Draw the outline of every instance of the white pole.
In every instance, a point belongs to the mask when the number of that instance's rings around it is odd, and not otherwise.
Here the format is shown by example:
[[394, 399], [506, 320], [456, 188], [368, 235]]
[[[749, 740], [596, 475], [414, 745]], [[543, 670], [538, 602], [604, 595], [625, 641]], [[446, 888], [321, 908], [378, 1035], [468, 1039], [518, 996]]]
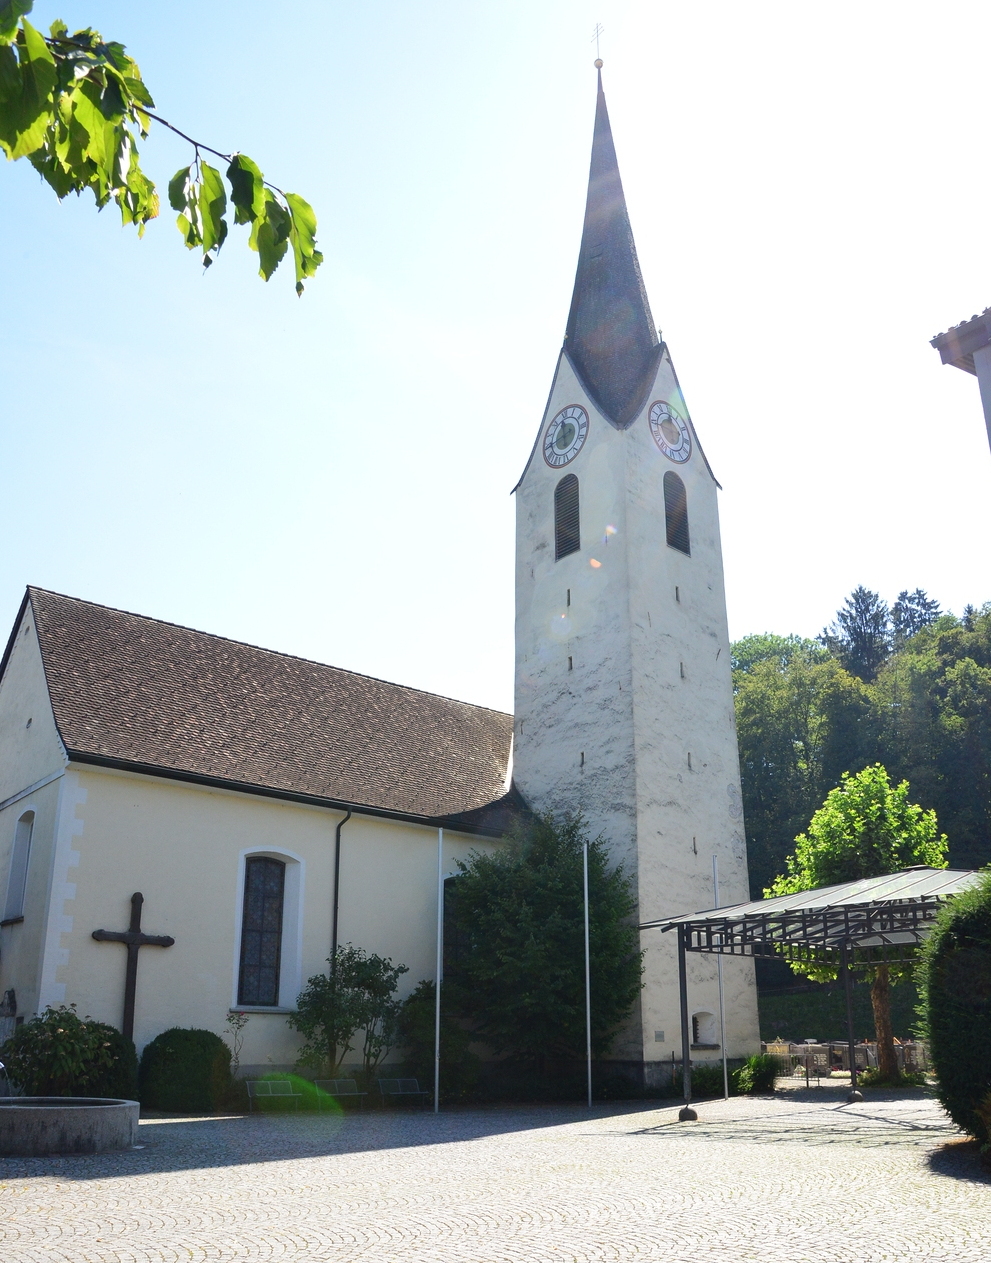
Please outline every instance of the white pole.
[[434, 1105], [434, 1112], [439, 1113], [440, 1064], [441, 996], [443, 953], [443, 913], [444, 909], [443, 868], [443, 827], [438, 832], [437, 875], [437, 914], [436, 937], [435, 1000]]
[[588, 875], [588, 843], [586, 838], [583, 850], [583, 889], [584, 923], [585, 980], [587, 1088], [587, 1108], [592, 1109], [592, 1058], [591, 1025], [590, 972], [589, 902]]
[[[722, 1056], [724, 1091], [724, 1099], [729, 1100], [729, 1090], [727, 1055], [725, 1032], [725, 1016], [722, 955], [720, 952], [717, 956], [717, 967], [720, 1031], [720, 1041], [722, 1052]], [[720, 908], [718, 869], [718, 861], [717, 856], [713, 854], [712, 861], [714, 892], [714, 908]]]

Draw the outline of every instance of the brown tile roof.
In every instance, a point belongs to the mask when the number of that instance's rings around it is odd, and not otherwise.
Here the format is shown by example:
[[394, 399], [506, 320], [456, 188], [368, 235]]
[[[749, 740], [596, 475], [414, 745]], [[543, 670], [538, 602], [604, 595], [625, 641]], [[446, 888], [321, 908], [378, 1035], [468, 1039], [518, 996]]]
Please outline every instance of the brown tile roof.
[[56, 722], [69, 755], [283, 794], [343, 802], [408, 817], [449, 820], [475, 832], [501, 832], [522, 801], [515, 790], [504, 792], [512, 731], [512, 716], [337, 668], [31, 587], [26, 595], [34, 614]]

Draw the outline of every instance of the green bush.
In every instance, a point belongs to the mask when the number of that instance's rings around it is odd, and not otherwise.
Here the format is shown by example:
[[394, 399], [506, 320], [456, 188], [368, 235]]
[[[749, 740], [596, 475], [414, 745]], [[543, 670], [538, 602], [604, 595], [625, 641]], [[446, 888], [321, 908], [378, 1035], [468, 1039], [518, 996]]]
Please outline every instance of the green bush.
[[[410, 1074], [417, 1078], [422, 1088], [432, 1090], [434, 1079], [435, 1049], [435, 982], [423, 979], [405, 1000], [399, 1012], [397, 1024], [397, 1040], [406, 1049], [406, 1063]], [[470, 1051], [471, 1034], [444, 1010], [442, 990], [440, 1089], [443, 1100], [465, 1100], [478, 1083], [481, 1067], [480, 1059]]]
[[746, 1059], [742, 1065], [733, 1072], [731, 1091], [740, 1094], [765, 1094], [773, 1092], [778, 1069], [777, 1059], [771, 1054], [755, 1054]]
[[919, 978], [924, 1032], [929, 1041], [930, 1060], [938, 1082], [937, 1097], [956, 1125], [987, 1146], [991, 1140], [991, 872], [984, 872], [980, 885], [953, 898], [944, 905], [922, 948]]
[[136, 1091], [136, 1057], [133, 1044], [112, 1026], [86, 1018], [79, 1018], [73, 1006], [49, 1006], [39, 1017], [21, 1025], [0, 1048], [0, 1056], [11, 1080], [27, 1095], [54, 1096], [94, 1096], [134, 1098]]
[[171, 1028], [159, 1035], [146, 1046], [142, 1054], [139, 1071], [140, 1102], [147, 1107], [170, 1112], [209, 1112], [224, 1106], [231, 1087], [231, 1052], [223, 1040], [212, 1032], [200, 1029]]
[[[721, 1062], [704, 1062], [693, 1064], [691, 1072], [691, 1086], [693, 1100], [723, 1095], [724, 1088], [722, 1064]], [[670, 1087], [670, 1094], [679, 1098], [683, 1096], [683, 1078], [682, 1069], [680, 1065], [673, 1070]], [[730, 1094], [734, 1094], [733, 1073], [730, 1070], [729, 1079]]]
[[927, 1081], [924, 1072], [899, 1072], [894, 1078], [885, 1075], [876, 1067], [870, 1067], [857, 1074], [858, 1086], [886, 1088], [904, 1088], [925, 1086]]

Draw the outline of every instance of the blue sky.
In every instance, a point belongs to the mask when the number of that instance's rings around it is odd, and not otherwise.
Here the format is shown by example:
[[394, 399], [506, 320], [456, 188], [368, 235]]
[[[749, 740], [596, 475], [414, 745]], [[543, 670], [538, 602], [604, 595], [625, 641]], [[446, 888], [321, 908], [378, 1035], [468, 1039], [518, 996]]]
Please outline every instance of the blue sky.
[[[594, 102], [592, 24], [603, 22], [606, 90], [637, 243], [655, 317], [669, 343], [702, 442], [724, 488], [721, 509], [731, 631], [816, 632], [857, 582], [894, 594], [920, 584], [952, 609], [991, 598], [986, 559], [989, 455], [975, 379], [941, 365], [927, 338], [991, 303], [987, 232], [988, 164], [981, 148], [991, 13], [966, 0], [952, 14], [882, 1], [869, 6], [558, 0], [443, 2], [129, 4], [75, 0], [35, 6], [36, 25], [61, 17], [127, 43], [166, 118], [218, 148], [247, 151], [272, 180], [314, 204], [326, 263], [299, 301], [288, 273], [262, 284], [238, 228], [207, 276], [183, 247], [168, 211], [140, 243], [110, 209], [97, 216], [90, 201], [58, 203], [24, 162], [1, 168], [3, 349], [0, 418], [0, 608], [9, 622], [28, 582], [497, 707], [512, 708], [513, 508], [510, 493], [535, 438], [566, 316], [580, 233]], [[188, 159], [187, 146], [157, 127], [143, 147], [146, 168], [161, 185]]]

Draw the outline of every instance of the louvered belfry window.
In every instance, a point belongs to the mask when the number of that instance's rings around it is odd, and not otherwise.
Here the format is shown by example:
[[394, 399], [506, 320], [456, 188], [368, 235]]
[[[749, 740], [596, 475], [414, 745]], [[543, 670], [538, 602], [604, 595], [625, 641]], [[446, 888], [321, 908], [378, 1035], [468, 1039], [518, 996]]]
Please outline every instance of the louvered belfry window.
[[246, 860], [244, 902], [242, 926], [238, 1003], [248, 1005], [277, 1005], [279, 1001], [279, 984], [285, 877], [285, 863], [271, 858], [253, 857]]
[[558, 560], [580, 549], [579, 483], [576, 475], [570, 474], [560, 480], [555, 489], [554, 505], [555, 509], [555, 558]]
[[690, 555], [690, 541], [686, 490], [682, 480], [675, 472], [669, 471], [664, 474], [663, 484], [665, 508], [666, 536], [668, 545]]

